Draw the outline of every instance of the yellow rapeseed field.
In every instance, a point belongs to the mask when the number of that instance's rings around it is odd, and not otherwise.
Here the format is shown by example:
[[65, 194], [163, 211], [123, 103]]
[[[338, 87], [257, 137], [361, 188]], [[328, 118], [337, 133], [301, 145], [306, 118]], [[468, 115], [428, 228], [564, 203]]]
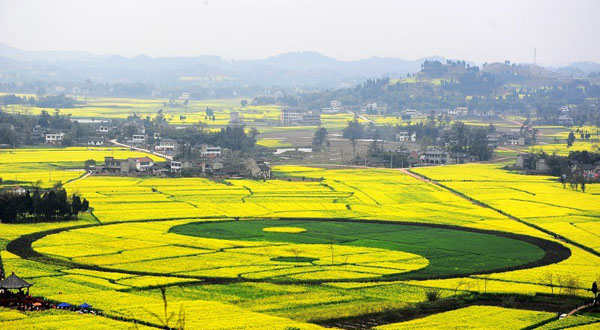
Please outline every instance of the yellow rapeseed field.
[[553, 313], [521, 310], [490, 306], [472, 306], [419, 319], [411, 321], [376, 327], [377, 330], [401, 330], [433, 329], [456, 330], [461, 329], [486, 330], [521, 329], [533, 326], [556, 317]]
[[[259, 181], [240, 179], [217, 182], [202, 178], [167, 179], [93, 176], [67, 183], [65, 187], [70, 193], [77, 192], [89, 200], [99, 223], [88, 215], [84, 220], [56, 223], [0, 225], [0, 254], [6, 272], [14, 272], [34, 284], [33, 295], [76, 305], [86, 302], [110, 315], [157, 323], [152, 313], [161, 311], [163, 304], [156, 286], [166, 286], [170, 309], [176, 313], [182, 305], [190, 328], [230, 329], [251, 328], [288, 329], [317, 329], [321, 327], [305, 323], [337, 317], [347, 317], [405, 307], [425, 300], [427, 288], [441, 288], [442, 298], [466, 291], [515, 294], [560, 293], [549, 282], [550, 275], [555, 281], [571, 279], [577, 284], [572, 294], [587, 296], [589, 284], [600, 276], [600, 258], [589, 250], [599, 251], [599, 187], [590, 184], [586, 193], [565, 189], [552, 177], [523, 175], [506, 171], [499, 165], [471, 164], [415, 169], [419, 173], [438, 181], [442, 186], [421, 181], [396, 170], [372, 169], [327, 169], [298, 166], [279, 166], [274, 168], [279, 180]], [[444, 224], [525, 234], [556, 241], [571, 249], [572, 256], [561, 262], [541, 267], [458, 278], [383, 282], [365, 282], [386, 275], [427, 267], [428, 259], [404, 252], [354, 246], [230, 240], [184, 236], [168, 232], [173, 226], [208, 220], [281, 217], [357, 219]], [[9, 151], [0, 154], [0, 175], [5, 180], [34, 182], [40, 179], [46, 185], [79, 177], [82, 171], [65, 171], [80, 168], [86, 159], [102, 160], [104, 156], [126, 157], [137, 154], [121, 149], [68, 148]], [[413, 321], [379, 327], [383, 329], [451, 329], [466, 325], [470, 328], [492, 329], [500, 324], [509, 324], [511, 328], [524, 328], [552, 319], [552, 314], [491, 307], [475, 306]], [[39, 325], [43, 328], [64, 326], [84, 329], [98, 327], [127, 328], [131, 323], [74, 314], [24, 314], [0, 309], [0, 327], [10, 329]], [[8, 242], [26, 234], [83, 224], [96, 225], [46, 236], [33, 244], [34, 250], [51, 257], [84, 265], [72, 266], [28, 260], [4, 250]], [[222, 284], [207, 283], [200, 279], [208, 277], [259, 281]], [[278, 261], [277, 256], [291, 258], [305, 255], [316, 258], [310, 263]], [[280, 279], [295, 281], [334, 281], [323, 285], [281, 284]], [[51, 170], [52, 180], [46, 179], [49, 165], [65, 169], [64, 177]], [[517, 221], [491, 209], [472, 203], [468, 197], [521, 220]], [[271, 227], [290, 235], [304, 228]], [[539, 230], [535, 226], [559, 235], [559, 240]], [[35, 163], [40, 154], [49, 159], [43, 164]], [[443, 186], [466, 195], [467, 199], [454, 194]], [[331, 249], [335, 249], [336, 259], [331, 263]], [[13, 166], [16, 160], [23, 163], [20, 169]], [[158, 106], [150, 101], [148, 108]], [[287, 176], [298, 178], [288, 182]]]

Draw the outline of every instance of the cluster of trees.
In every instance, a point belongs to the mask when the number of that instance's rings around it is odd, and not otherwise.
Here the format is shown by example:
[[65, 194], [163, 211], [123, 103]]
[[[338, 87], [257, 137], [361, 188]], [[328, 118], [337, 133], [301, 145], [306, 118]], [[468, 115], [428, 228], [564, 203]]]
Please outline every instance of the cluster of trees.
[[225, 128], [221, 128], [217, 133], [209, 132], [206, 140], [211, 144], [216, 145], [235, 151], [240, 151], [244, 152], [251, 151], [254, 147], [256, 143], [256, 137], [259, 133], [257, 129], [252, 127], [247, 134], [244, 126], [228, 126]]
[[560, 156], [555, 154], [549, 155], [545, 153], [531, 154], [524, 158], [523, 166], [525, 170], [535, 170], [537, 161], [542, 158], [550, 169], [551, 175], [558, 176], [565, 189], [568, 184], [573, 190], [577, 190], [580, 188], [584, 193], [586, 188], [586, 184], [588, 180], [585, 176], [581, 166], [594, 164], [600, 162], [600, 153], [584, 151], [571, 151], [568, 156]]
[[10, 191], [5, 191], [0, 194], [0, 222], [7, 223], [51, 222], [68, 220], [76, 218], [79, 212], [84, 212], [88, 210], [89, 206], [89, 202], [77, 195], [72, 195], [70, 199], [64, 189], [52, 189], [44, 192], [36, 188], [33, 192], [27, 191], [21, 194]]
[[30, 145], [43, 142], [43, 137], [41, 136], [36, 139], [33, 135], [33, 129], [37, 124], [43, 129], [60, 130], [67, 133], [67, 138], [63, 141], [63, 145], [70, 145], [72, 142], [71, 137], [78, 139], [93, 133], [94, 132], [86, 132], [84, 127], [71, 121], [69, 116], [61, 115], [59, 111], [55, 111], [51, 116], [45, 109], [39, 115], [33, 116], [7, 113], [0, 110], [0, 144], [7, 144], [14, 148], [24, 144]]
[[214, 114], [214, 110], [208, 107], [206, 107], [205, 114], [206, 112], [205, 120], [207, 119], [216, 120], [216, 118]]
[[365, 131], [364, 127], [359, 123], [357, 118], [354, 118], [354, 120], [348, 122], [348, 126], [343, 129], [343, 136], [344, 138], [349, 139], [352, 145], [354, 153], [356, 153], [356, 140], [360, 139], [364, 137]]
[[[6, 144], [14, 148], [16, 148], [24, 142], [32, 142], [31, 130], [36, 122], [33, 118], [29, 116], [8, 114], [0, 110], [0, 144]], [[25, 136], [28, 132], [30, 136]]]
[[[209, 130], [204, 130], [205, 125], [201, 124], [187, 127], [184, 129], [178, 129], [168, 124], [162, 110], [159, 110], [157, 116], [151, 118], [148, 116], [143, 119], [134, 114], [128, 117], [126, 123], [120, 128], [121, 134], [125, 137], [129, 137], [136, 133], [142, 125], [147, 135], [150, 136], [150, 143], [152, 143], [154, 133], [159, 133], [163, 137], [167, 137], [184, 142], [188, 150], [182, 148], [184, 155], [193, 145], [202, 144], [217, 145], [223, 148], [227, 148], [233, 151], [248, 152], [254, 149], [256, 142], [256, 137], [259, 133], [257, 129], [252, 127], [247, 131], [244, 125], [228, 126], [217, 131]], [[207, 107], [205, 111], [207, 115], [214, 117], [214, 110]]]
[[46, 110], [42, 110], [38, 118], [38, 123], [42, 128], [46, 128], [64, 130], [68, 130], [73, 127], [73, 123], [70, 119], [70, 115], [61, 115], [59, 110], [55, 110], [53, 115], [50, 115]]
[[[438, 146], [443, 148], [450, 152], [465, 153], [477, 158], [479, 160], [489, 160], [493, 154], [493, 147], [488, 145], [487, 134], [491, 133], [495, 131], [495, 127], [491, 125], [487, 127], [476, 127], [468, 126], [461, 122], [456, 122], [451, 125], [446, 121], [441, 119], [437, 121], [434, 116], [430, 116], [426, 122], [395, 127], [394, 131], [408, 131], [409, 136], [415, 133], [423, 147], [432, 146]], [[376, 127], [365, 127], [359, 123], [357, 119], [353, 119], [343, 130], [343, 137], [350, 140], [355, 152], [356, 144], [356, 140], [364, 138], [368, 129], [374, 133], [368, 137], [376, 140], [382, 137], [382, 134], [390, 135], [389, 130], [379, 129]]]
[[438, 144], [444, 147], [450, 152], [467, 153], [481, 161], [488, 160], [492, 157], [494, 147], [488, 146], [487, 135], [496, 129], [491, 125], [488, 127], [473, 127], [465, 125], [463, 122], [456, 122], [451, 126], [449, 130], [442, 130]]
[[15, 104], [28, 105], [37, 107], [48, 108], [72, 108], [76, 105], [76, 101], [72, 98], [64, 95], [65, 94], [34, 97], [32, 96], [28, 97], [24, 96], [23, 97], [17, 96], [13, 94], [11, 94], [0, 97], [0, 103], [3, 103], [5, 105]]
[[547, 166], [550, 168], [552, 175], [559, 176], [567, 175], [568, 177], [577, 176], [577, 175], [573, 173], [574, 168], [576, 170], [579, 165], [586, 164], [593, 164], [600, 161], [600, 153], [597, 153], [585, 151], [571, 151], [568, 156], [550, 155], [544, 153], [536, 154], [530, 154], [524, 163], [524, 169], [535, 169], [535, 162], [539, 159], [544, 159]]
[[259, 133], [257, 129], [253, 127], [246, 131], [244, 126], [228, 126], [217, 131], [204, 130], [198, 127], [190, 127], [180, 130], [169, 128], [168, 127], [164, 135], [179, 141], [183, 141], [186, 147], [182, 148], [182, 157], [190, 156], [192, 146], [200, 144], [218, 145], [223, 148], [227, 148], [233, 151], [238, 151], [244, 153], [254, 150], [256, 143], [256, 137]]
[[426, 60], [422, 63], [421, 67], [421, 71], [425, 73], [431, 74], [435, 76], [440, 76], [448, 72], [448, 67], [443, 65], [440, 61], [434, 60], [432, 61]]
[[487, 134], [495, 132], [495, 127], [491, 124], [486, 127], [481, 127], [469, 126], [459, 121], [452, 124], [442, 118], [436, 118], [430, 115], [427, 122], [423, 122], [400, 127], [397, 129], [408, 131], [409, 135], [415, 133], [423, 147], [432, 146], [439, 146], [450, 152], [462, 153], [466, 153], [480, 160], [489, 160], [493, 154], [493, 147], [488, 145]]
[[[566, 139], [567, 147], [571, 147], [575, 141], [578, 137], [583, 140], [583, 139], [588, 140], [592, 137], [592, 134], [590, 133], [586, 130], [584, 130], [577, 128], [575, 132], [571, 131]], [[593, 134], [600, 136], [600, 130], [595, 130], [597, 131]], [[555, 139], [555, 143], [558, 143], [558, 139], [556, 137]]]
[[383, 141], [378, 142], [377, 140], [373, 140], [371, 144], [369, 145], [367, 153], [368, 157], [375, 157], [383, 159], [392, 168], [403, 167], [407, 167], [409, 164], [409, 155], [408, 150], [403, 145], [394, 151], [385, 151], [383, 147]]

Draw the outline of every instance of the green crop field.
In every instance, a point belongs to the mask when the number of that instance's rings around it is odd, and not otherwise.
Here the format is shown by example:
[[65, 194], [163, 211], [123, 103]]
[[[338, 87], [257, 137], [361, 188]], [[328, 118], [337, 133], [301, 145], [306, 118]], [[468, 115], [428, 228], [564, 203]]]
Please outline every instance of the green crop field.
[[[423, 257], [429, 262], [421, 265], [425, 267], [402, 275], [398, 278], [421, 278], [465, 274], [521, 265], [542, 258], [544, 254], [543, 250], [536, 246], [522, 241], [486, 234], [449, 229], [381, 223], [299, 221], [234, 221], [210, 223], [194, 223], [173, 227], [169, 232], [200, 237], [240, 241], [259, 241], [328, 245], [362, 247], [408, 252], [416, 255], [407, 259], [384, 260], [383, 254], [377, 258], [369, 258], [363, 263], [354, 263], [356, 255], [346, 254], [342, 248], [339, 253], [332, 248], [333, 259], [309, 261], [312, 263], [354, 265], [364, 265], [363, 271], [368, 275], [370, 266], [375, 272], [379, 264], [391, 270], [398, 269], [397, 273], [391, 272], [383, 278], [389, 278], [404, 273], [405, 260], [411, 263], [422, 263], [417, 256]], [[265, 231], [264, 228], [281, 226], [302, 228], [307, 231], [297, 233], [273, 232]], [[303, 254], [303, 249], [297, 251], [301, 257], [312, 258], [317, 256]], [[469, 242], [469, 248], [465, 250], [463, 242]], [[285, 257], [295, 257], [288, 252]], [[335, 257], [336, 252], [340, 254], [336, 262]], [[315, 272], [309, 266], [307, 272]], [[316, 273], [314, 278], [319, 279]]]

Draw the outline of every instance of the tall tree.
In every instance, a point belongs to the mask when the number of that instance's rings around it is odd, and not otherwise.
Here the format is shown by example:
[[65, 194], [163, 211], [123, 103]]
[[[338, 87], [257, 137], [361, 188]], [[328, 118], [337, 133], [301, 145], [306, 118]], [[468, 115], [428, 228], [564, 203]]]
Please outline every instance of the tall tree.
[[352, 145], [354, 154], [356, 154], [356, 140], [362, 138], [364, 135], [364, 130], [363, 126], [359, 123], [357, 118], [354, 118], [354, 120], [348, 122], [348, 123], [347, 127], [343, 129], [343, 137], [349, 139]]
[[571, 131], [568, 136], [567, 141], [567, 146], [570, 147], [572, 146], [576, 138], [575, 137], [574, 133]]
[[322, 150], [324, 144], [328, 144], [328, 143], [327, 139], [328, 133], [326, 129], [327, 128], [321, 127], [315, 131], [312, 142], [312, 147], [313, 151], [317, 152]]

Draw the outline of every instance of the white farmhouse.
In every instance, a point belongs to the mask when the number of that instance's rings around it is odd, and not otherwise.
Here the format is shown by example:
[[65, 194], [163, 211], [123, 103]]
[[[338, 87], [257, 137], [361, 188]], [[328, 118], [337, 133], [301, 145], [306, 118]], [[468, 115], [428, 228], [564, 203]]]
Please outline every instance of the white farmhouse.
[[222, 152], [221, 147], [219, 146], [211, 146], [204, 144], [203, 144], [200, 151], [201, 157], [206, 157], [210, 158], [215, 157], [220, 157]]
[[61, 132], [59, 133], [48, 133], [45, 135], [45, 139], [46, 143], [51, 144], [57, 144], [61, 143], [64, 138], [65, 134]]
[[415, 142], [416, 140], [416, 134], [414, 131], [412, 134], [408, 134], [410, 133], [406, 131], [401, 131], [396, 134], [396, 141], [401, 142]]

